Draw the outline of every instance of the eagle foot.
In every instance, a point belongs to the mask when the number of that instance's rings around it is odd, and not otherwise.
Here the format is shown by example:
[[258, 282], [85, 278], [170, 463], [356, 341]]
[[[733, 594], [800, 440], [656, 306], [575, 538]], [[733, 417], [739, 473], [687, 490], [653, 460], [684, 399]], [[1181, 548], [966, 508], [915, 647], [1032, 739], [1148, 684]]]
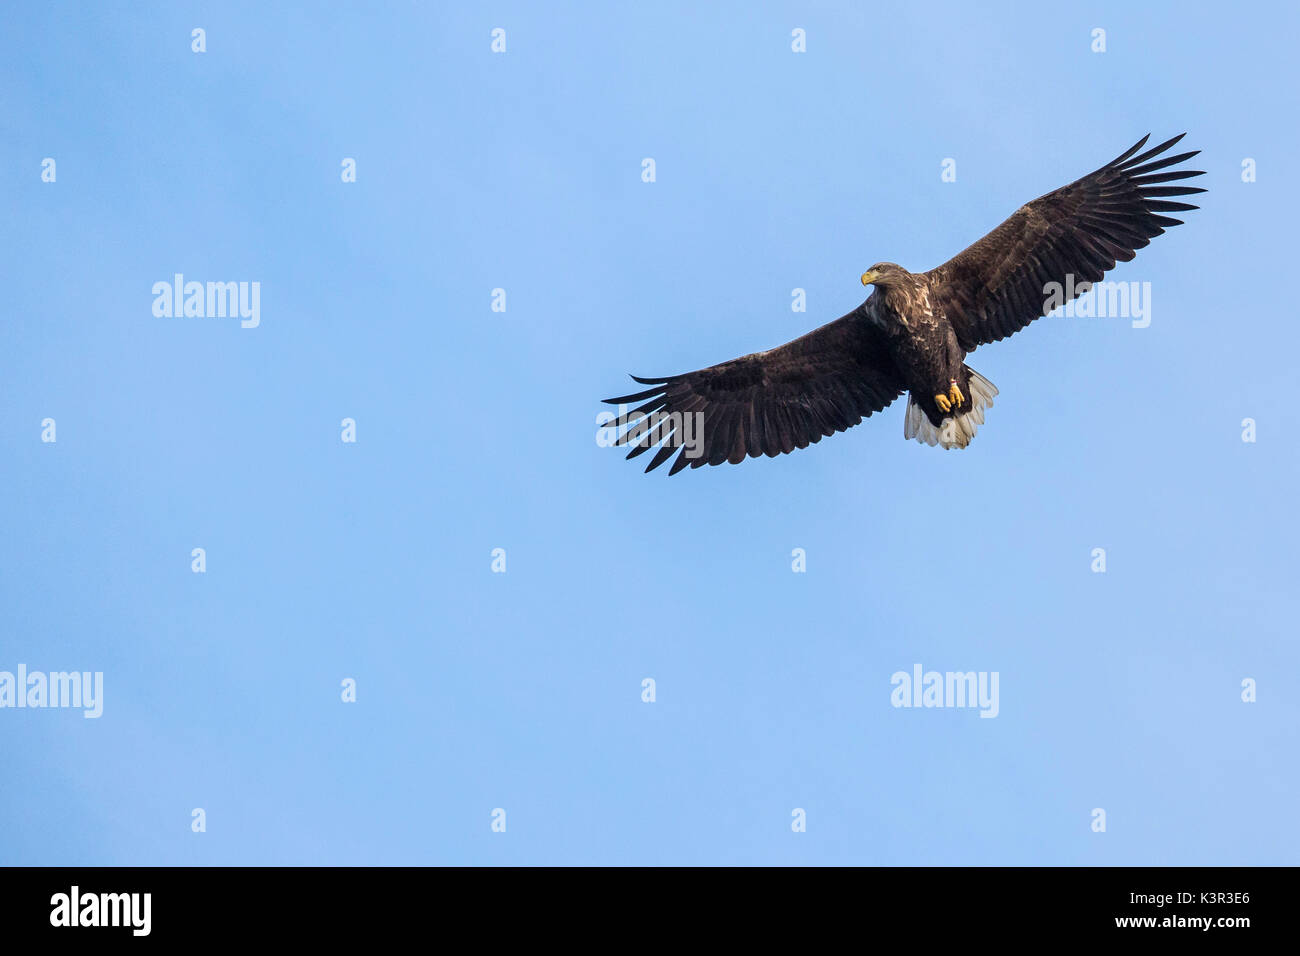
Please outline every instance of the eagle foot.
[[949, 400], [954, 406], [961, 407], [965, 402], [965, 397], [954, 379], [950, 385], [950, 389], [948, 395]]
[[952, 406], [947, 396], [941, 393], [935, 395], [934, 399], [941, 412], [946, 413], [950, 411]]

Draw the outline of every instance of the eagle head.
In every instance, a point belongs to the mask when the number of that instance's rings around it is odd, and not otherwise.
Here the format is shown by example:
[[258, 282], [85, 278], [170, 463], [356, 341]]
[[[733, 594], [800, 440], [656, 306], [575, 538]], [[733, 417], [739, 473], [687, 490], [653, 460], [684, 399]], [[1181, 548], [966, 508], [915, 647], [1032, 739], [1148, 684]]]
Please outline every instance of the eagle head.
[[899, 284], [901, 280], [911, 275], [906, 269], [894, 263], [888, 262], [881, 262], [872, 266], [862, 275], [861, 279], [863, 286], [874, 285], [883, 288]]

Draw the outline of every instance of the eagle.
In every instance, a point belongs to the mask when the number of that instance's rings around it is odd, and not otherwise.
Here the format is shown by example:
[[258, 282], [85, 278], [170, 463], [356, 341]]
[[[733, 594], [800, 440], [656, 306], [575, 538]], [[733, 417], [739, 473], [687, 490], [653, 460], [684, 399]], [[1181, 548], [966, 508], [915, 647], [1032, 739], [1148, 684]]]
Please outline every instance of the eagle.
[[668, 472], [789, 453], [858, 424], [908, 392], [903, 437], [946, 449], [967, 447], [999, 390], [964, 361], [977, 347], [1004, 339], [1088, 289], [1120, 261], [1129, 261], [1156, 236], [1183, 221], [1166, 215], [1199, 208], [1172, 198], [1206, 191], [1179, 182], [1205, 173], [1176, 167], [1200, 151], [1165, 155], [1186, 133], [1143, 151], [1150, 134], [1106, 165], [1021, 207], [998, 227], [948, 261], [927, 272], [914, 273], [893, 262], [878, 262], [861, 275], [862, 285], [874, 287], [869, 297], [851, 312], [784, 345], [683, 374], [663, 377], [630, 376], [648, 389], [603, 401], [621, 407], [612, 424], [615, 445], [630, 446], [629, 459], [655, 448], [647, 473], [678, 453]]

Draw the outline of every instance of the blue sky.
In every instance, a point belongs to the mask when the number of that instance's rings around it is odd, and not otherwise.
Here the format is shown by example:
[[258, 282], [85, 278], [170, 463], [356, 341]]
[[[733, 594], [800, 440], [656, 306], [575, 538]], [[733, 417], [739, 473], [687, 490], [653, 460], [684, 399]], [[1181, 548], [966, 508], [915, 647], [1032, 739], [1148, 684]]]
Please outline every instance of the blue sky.
[[[1269, 3], [1230, 17], [1210, 4], [764, 4], [313, 4], [24, 5], [0, 32], [5, 316], [0, 329], [0, 670], [102, 671], [105, 712], [0, 708], [0, 862], [34, 864], [1294, 864], [1300, 856], [1295, 562], [1297, 447], [1290, 295], [1295, 133], [1294, 7]], [[799, 454], [677, 475], [648, 474], [595, 441], [599, 398], [631, 390], [625, 373], [669, 375], [782, 343], [855, 307], [861, 270], [882, 258], [925, 270], [947, 259], [1027, 201], [1098, 167], [1148, 132], [1161, 139], [1186, 130], [1207, 188], [1201, 209], [1110, 277], [1152, 284], [1150, 327], [1121, 318], [1049, 318], [969, 359], [1002, 393], [970, 449], [947, 453], [902, 440], [902, 404]], [[1000, 713], [891, 707], [891, 674], [924, 669], [999, 673]], [[154, 316], [152, 286], [179, 272], [194, 280], [260, 282], [260, 322]], [[791, 289], [807, 290], [807, 313], [791, 312]]]

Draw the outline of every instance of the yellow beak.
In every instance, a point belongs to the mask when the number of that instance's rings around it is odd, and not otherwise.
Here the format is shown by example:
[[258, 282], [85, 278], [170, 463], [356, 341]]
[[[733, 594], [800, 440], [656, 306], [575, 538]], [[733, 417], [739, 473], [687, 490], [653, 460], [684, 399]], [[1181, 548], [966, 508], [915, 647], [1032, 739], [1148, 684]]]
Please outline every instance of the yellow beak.
[[879, 273], [874, 270], [870, 270], [861, 275], [861, 281], [864, 286], [872, 285], [879, 277]]

